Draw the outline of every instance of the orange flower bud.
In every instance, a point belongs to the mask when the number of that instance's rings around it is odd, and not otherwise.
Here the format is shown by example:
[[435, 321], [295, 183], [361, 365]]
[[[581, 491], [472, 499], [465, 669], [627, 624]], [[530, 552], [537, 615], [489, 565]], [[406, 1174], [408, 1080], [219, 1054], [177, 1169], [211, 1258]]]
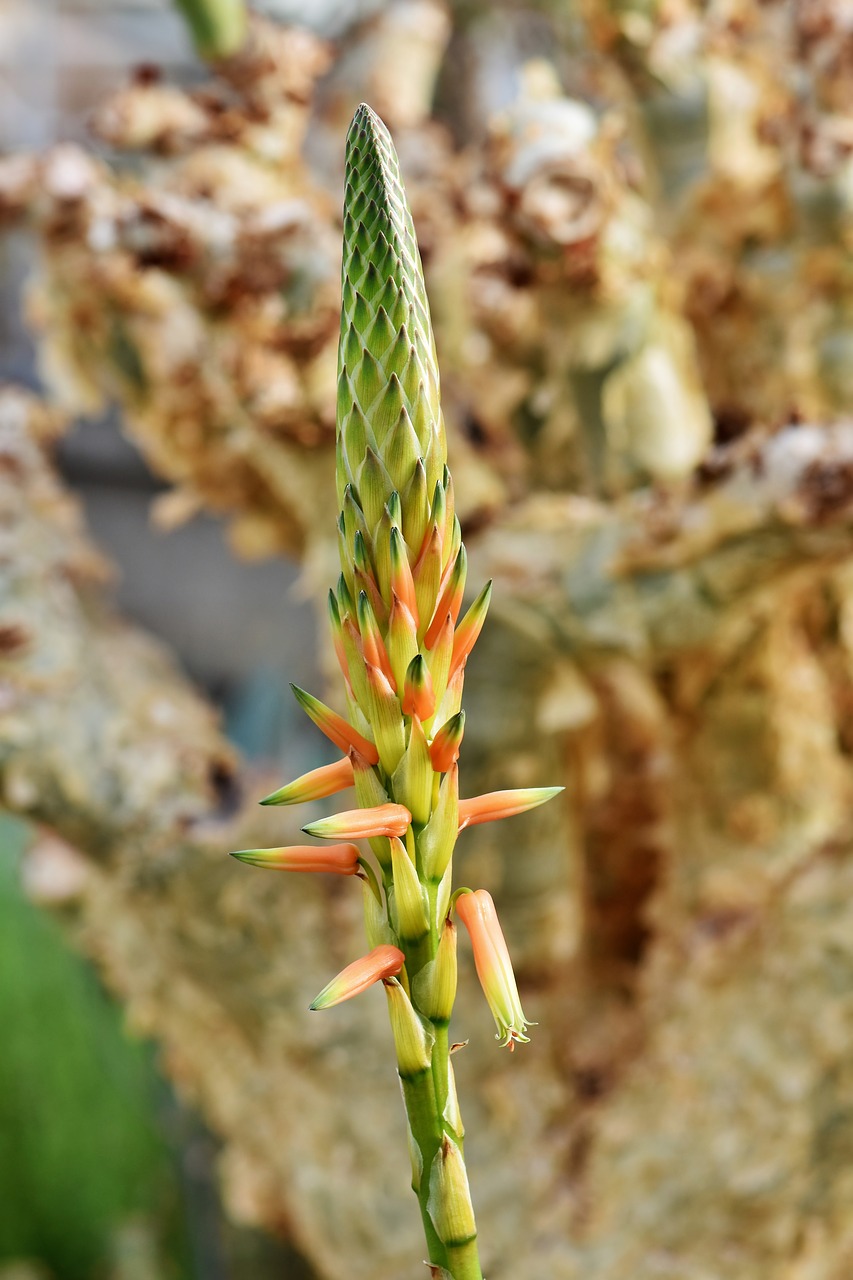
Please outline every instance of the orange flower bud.
[[351, 759], [347, 756], [340, 760], [312, 770], [280, 788], [260, 801], [261, 805], [287, 805], [321, 799], [350, 787], [354, 784], [354, 773]]
[[399, 975], [405, 961], [404, 953], [398, 948], [389, 944], [383, 944], [376, 947], [369, 953], [349, 965], [327, 985], [309, 1006], [313, 1011], [326, 1009], [356, 996], [377, 982]]
[[562, 791], [564, 787], [545, 787], [498, 791], [459, 801], [459, 832], [469, 825], [475, 825], [521, 814], [546, 802]]
[[376, 764], [380, 758], [376, 746], [351, 726], [346, 720], [316, 698], [294, 685], [290, 686], [303, 709], [322, 732], [343, 751], [347, 752], [353, 747], [371, 764]]
[[388, 837], [403, 837], [411, 821], [411, 813], [402, 805], [391, 802], [372, 807], [345, 811], [306, 825], [302, 830], [307, 834], [322, 838], [353, 840], [357, 839], [383, 836]]
[[301, 846], [235, 851], [231, 856], [250, 865], [279, 870], [307, 872], [328, 872], [345, 875], [354, 875], [358, 872], [360, 851], [353, 843], [343, 843], [326, 846]]

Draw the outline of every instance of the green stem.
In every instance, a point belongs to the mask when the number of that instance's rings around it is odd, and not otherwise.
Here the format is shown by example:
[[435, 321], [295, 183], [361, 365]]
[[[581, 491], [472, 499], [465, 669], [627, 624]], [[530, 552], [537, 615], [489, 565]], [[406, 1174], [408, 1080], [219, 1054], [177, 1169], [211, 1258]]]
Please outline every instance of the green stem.
[[[430, 1196], [436, 1194], [435, 1184], [431, 1189], [430, 1172], [446, 1137], [451, 1139], [462, 1156], [461, 1135], [457, 1134], [444, 1115], [448, 1096], [449, 1064], [449, 1037], [447, 1023], [430, 1023], [434, 1034], [430, 1069], [403, 1080], [403, 1094], [412, 1136], [420, 1154], [421, 1172], [416, 1189], [431, 1264], [442, 1266], [453, 1280], [483, 1280], [479, 1259], [476, 1234], [465, 1240], [444, 1244], [437, 1233], [430, 1207]], [[407, 950], [406, 967], [413, 993], [414, 980], [421, 968], [435, 958], [438, 942], [434, 905], [431, 900], [430, 917], [430, 934]], [[432, 1208], [444, 1222], [455, 1215], [453, 1204], [438, 1206], [433, 1201]], [[463, 1207], [473, 1219], [468, 1199]], [[454, 1194], [468, 1196], [465, 1187]]]
[[198, 54], [203, 58], [213, 60], [230, 56], [238, 52], [245, 40], [247, 28], [247, 15], [244, 0], [176, 0], [176, 4], [189, 25]]

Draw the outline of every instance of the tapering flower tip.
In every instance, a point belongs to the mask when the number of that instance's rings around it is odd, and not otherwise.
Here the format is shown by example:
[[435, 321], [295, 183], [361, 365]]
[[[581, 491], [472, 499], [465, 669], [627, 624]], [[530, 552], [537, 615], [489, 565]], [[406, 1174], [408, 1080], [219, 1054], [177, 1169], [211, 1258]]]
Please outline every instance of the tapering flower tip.
[[424, 937], [430, 929], [423, 889], [418, 878], [416, 869], [405, 847], [399, 839], [391, 839], [391, 846], [394, 898], [399, 935], [406, 943], [414, 943]]
[[394, 1037], [399, 1075], [404, 1080], [413, 1078], [430, 1069], [431, 1061], [431, 1041], [427, 1031], [401, 984], [395, 978], [385, 979], [385, 989], [388, 1002], [389, 1016]]
[[324, 798], [354, 785], [354, 774], [351, 759], [347, 756], [340, 760], [310, 771], [278, 789], [260, 801], [261, 805], [290, 805]]
[[444, 724], [435, 736], [430, 746], [430, 755], [433, 769], [440, 773], [446, 773], [458, 760], [465, 727], [465, 710], [461, 710]]
[[455, 633], [450, 668], [451, 677], [466, 661], [479, 636], [487, 614], [492, 590], [492, 584], [490, 580], [473, 603], [458, 626]]
[[376, 746], [357, 731], [342, 717], [312, 695], [294, 685], [290, 685], [297, 700], [317, 727], [334, 743], [342, 750], [347, 752], [354, 747], [370, 764], [378, 763], [379, 755]]
[[397, 528], [392, 528], [390, 536], [391, 578], [392, 591], [406, 607], [417, 625], [418, 615], [417, 601], [412, 573], [403, 536]]
[[396, 684], [387, 651], [373, 610], [365, 592], [361, 592], [358, 597], [357, 608], [358, 625], [362, 641], [365, 660], [374, 667], [381, 671], [390, 685], [392, 692], [396, 692]]
[[354, 840], [372, 837], [399, 837], [404, 835], [411, 822], [411, 813], [402, 805], [390, 802], [373, 807], [346, 811], [318, 820], [303, 827], [305, 833], [322, 839]]
[[546, 802], [565, 789], [561, 787], [544, 787], [498, 791], [459, 801], [459, 829], [521, 814]]
[[402, 711], [409, 716], [417, 716], [422, 722], [430, 720], [435, 711], [435, 695], [429, 670], [423, 656], [419, 653], [413, 657], [406, 670], [402, 703]]
[[466, 1170], [461, 1151], [449, 1135], [445, 1135], [431, 1165], [429, 1183], [428, 1211], [437, 1235], [447, 1249], [459, 1248], [476, 1238], [477, 1231]]
[[431, 622], [425, 633], [425, 645], [428, 650], [433, 647], [448, 613], [454, 626], [458, 617], [462, 602], [467, 574], [467, 554], [463, 545], [459, 550], [454, 561]]
[[413, 409], [421, 383], [426, 397], [426, 414], [414, 414], [419, 454], [428, 442], [419, 435], [439, 421], [438, 374], [426, 295], [412, 219], [402, 186], [396, 154], [385, 126], [367, 106], [358, 108], [347, 138], [341, 331], [339, 350], [340, 375], [338, 407], [339, 479], [354, 469], [347, 426], [353, 412], [363, 413], [382, 453], [406, 403]]
[[457, 984], [457, 931], [452, 921], [448, 919], [444, 923], [434, 959], [426, 964], [416, 975], [413, 982], [413, 990], [418, 1007], [432, 1022], [444, 1024], [449, 1023], [455, 999]]
[[456, 900], [456, 911], [466, 928], [471, 939], [477, 974], [498, 1029], [496, 1036], [504, 1046], [514, 1047], [515, 1042], [527, 1043], [529, 1039], [525, 1033], [530, 1022], [524, 1015], [508, 950], [491, 895], [485, 889], [474, 892], [461, 893]]
[[371, 952], [347, 966], [326, 986], [309, 1006], [312, 1011], [327, 1009], [356, 996], [377, 982], [392, 978], [400, 973], [405, 961], [404, 953], [398, 948], [388, 943], [373, 948]]
[[343, 875], [355, 875], [358, 870], [359, 849], [350, 842], [325, 846], [294, 846], [277, 848], [235, 851], [231, 856], [250, 865], [277, 870], [305, 872], [328, 872]]

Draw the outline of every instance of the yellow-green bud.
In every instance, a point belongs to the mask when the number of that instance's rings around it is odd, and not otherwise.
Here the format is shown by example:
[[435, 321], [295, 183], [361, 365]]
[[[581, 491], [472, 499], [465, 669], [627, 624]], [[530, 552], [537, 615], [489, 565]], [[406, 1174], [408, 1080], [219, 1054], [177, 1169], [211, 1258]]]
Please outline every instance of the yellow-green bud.
[[418, 972], [413, 981], [413, 996], [420, 1011], [434, 1023], [447, 1023], [451, 1015], [456, 994], [457, 980], [456, 927], [451, 921], [446, 920], [434, 959], [428, 963]]
[[398, 1070], [401, 1078], [408, 1079], [430, 1069], [431, 1063], [431, 1043], [424, 1024], [415, 1011], [407, 994], [399, 982], [391, 980], [385, 983], [385, 987], [397, 1058]]
[[416, 869], [405, 847], [399, 839], [391, 838], [391, 850], [394, 896], [394, 905], [399, 933], [406, 942], [414, 942], [425, 936], [429, 930], [429, 924], [423, 889], [418, 879]]

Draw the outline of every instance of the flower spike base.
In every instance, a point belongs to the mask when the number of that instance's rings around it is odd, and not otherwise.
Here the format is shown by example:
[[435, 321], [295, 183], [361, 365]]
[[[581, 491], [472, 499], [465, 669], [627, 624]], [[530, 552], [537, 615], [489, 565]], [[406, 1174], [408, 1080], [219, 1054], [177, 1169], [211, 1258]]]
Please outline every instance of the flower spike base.
[[354, 784], [359, 809], [339, 812], [305, 826], [307, 835], [339, 841], [368, 840], [375, 864], [349, 844], [240, 852], [240, 859], [266, 868], [358, 874], [364, 881], [365, 921], [370, 950], [327, 984], [310, 1008], [326, 1010], [380, 982], [384, 987], [409, 1126], [413, 1188], [419, 1201], [432, 1273], [450, 1280], [483, 1280], [463, 1145], [464, 1130], [456, 1094], [448, 1031], [457, 980], [456, 929], [451, 918], [453, 903], [472, 940], [477, 971], [504, 1045], [524, 1044], [528, 1027], [492, 899], [485, 890], [452, 892], [452, 857], [458, 833], [469, 825], [514, 816], [550, 799], [560, 788], [495, 793], [459, 801], [458, 764], [466, 724], [461, 702], [465, 664], [485, 621], [491, 589], [487, 583], [459, 622], [467, 565], [447, 462], [436, 355], [418, 248], [393, 145], [384, 125], [366, 105], [356, 111], [347, 139], [341, 329], [338, 366], [337, 483], [341, 576], [328, 604], [334, 644], [345, 682], [348, 716], [342, 716], [299, 688], [294, 692], [308, 715], [344, 754], [339, 763], [308, 774], [269, 796], [263, 803], [290, 803], [327, 796]]

